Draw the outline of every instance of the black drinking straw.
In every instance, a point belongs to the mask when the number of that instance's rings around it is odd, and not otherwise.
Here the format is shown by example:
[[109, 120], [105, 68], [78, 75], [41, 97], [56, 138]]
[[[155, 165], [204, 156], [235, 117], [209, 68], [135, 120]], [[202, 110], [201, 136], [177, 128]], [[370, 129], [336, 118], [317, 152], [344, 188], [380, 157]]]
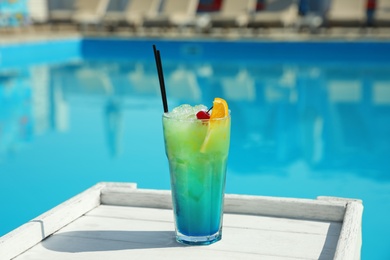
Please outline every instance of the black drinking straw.
[[158, 74], [160, 86], [162, 100], [164, 109], [164, 113], [167, 113], [168, 111], [168, 107], [166, 93], [162, 66], [160, 52], [161, 51], [157, 50], [155, 45], [153, 45], [154, 54], [156, 63], [156, 66]]

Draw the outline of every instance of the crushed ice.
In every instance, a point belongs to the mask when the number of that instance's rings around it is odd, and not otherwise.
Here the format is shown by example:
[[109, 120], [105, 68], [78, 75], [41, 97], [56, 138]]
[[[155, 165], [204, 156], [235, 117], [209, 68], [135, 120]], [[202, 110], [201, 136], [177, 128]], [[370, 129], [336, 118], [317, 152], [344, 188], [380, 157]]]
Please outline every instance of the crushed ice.
[[192, 106], [188, 104], [183, 104], [173, 109], [169, 114], [169, 116], [173, 118], [188, 119], [197, 119], [196, 116], [197, 112], [201, 111], [202, 110], [207, 111], [208, 108], [204, 105], [200, 105]]

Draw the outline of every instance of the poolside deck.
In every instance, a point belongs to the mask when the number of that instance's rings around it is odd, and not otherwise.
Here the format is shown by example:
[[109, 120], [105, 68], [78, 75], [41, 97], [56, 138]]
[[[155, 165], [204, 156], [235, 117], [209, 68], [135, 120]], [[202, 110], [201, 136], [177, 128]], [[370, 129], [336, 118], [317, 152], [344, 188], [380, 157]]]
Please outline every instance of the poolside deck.
[[237, 195], [225, 195], [225, 209], [222, 240], [209, 246], [185, 246], [175, 242], [170, 191], [137, 189], [135, 184], [111, 183], [100, 183], [4, 236], [0, 238], [0, 259], [14, 259], [18, 260], [33, 259], [89, 259], [113, 259], [140, 258], [151, 259], [157, 258], [182, 259], [203, 258], [226, 259], [360, 259], [362, 205], [360, 201], [338, 198], [320, 197], [316, 200]]

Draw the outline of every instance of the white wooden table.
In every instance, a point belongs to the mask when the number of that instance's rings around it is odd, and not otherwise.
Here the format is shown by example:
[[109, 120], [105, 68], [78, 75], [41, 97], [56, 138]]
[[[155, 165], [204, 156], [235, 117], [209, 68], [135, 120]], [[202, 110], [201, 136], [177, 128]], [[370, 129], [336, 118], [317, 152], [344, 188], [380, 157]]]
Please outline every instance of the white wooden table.
[[30, 260], [37, 259], [111, 259], [210, 259], [333, 259], [341, 260], [360, 259], [362, 214], [363, 208], [361, 201], [348, 199], [328, 197], [320, 197], [315, 200], [235, 195], [226, 195], [222, 240], [209, 246], [185, 246], [176, 242], [174, 236], [173, 213], [171, 207], [170, 191], [136, 189], [136, 184], [114, 183], [100, 183], [67, 201], [0, 238], [0, 259]]

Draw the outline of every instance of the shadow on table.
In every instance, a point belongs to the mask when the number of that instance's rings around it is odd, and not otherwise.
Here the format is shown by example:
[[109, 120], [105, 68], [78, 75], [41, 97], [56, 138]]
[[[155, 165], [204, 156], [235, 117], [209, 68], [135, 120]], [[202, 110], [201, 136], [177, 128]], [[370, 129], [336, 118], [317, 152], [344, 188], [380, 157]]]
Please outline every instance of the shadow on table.
[[158, 248], [181, 247], [185, 246], [175, 241], [175, 233], [172, 231], [103, 231], [95, 230], [93, 231], [74, 231], [57, 233], [49, 237], [42, 242], [42, 244], [46, 249], [54, 251], [75, 253], [80, 252], [107, 251], [139, 249]]
[[334, 257], [340, 235], [342, 224], [340, 223], [331, 222], [329, 226], [326, 238], [324, 244], [323, 249], [318, 259], [319, 260], [333, 259]]

